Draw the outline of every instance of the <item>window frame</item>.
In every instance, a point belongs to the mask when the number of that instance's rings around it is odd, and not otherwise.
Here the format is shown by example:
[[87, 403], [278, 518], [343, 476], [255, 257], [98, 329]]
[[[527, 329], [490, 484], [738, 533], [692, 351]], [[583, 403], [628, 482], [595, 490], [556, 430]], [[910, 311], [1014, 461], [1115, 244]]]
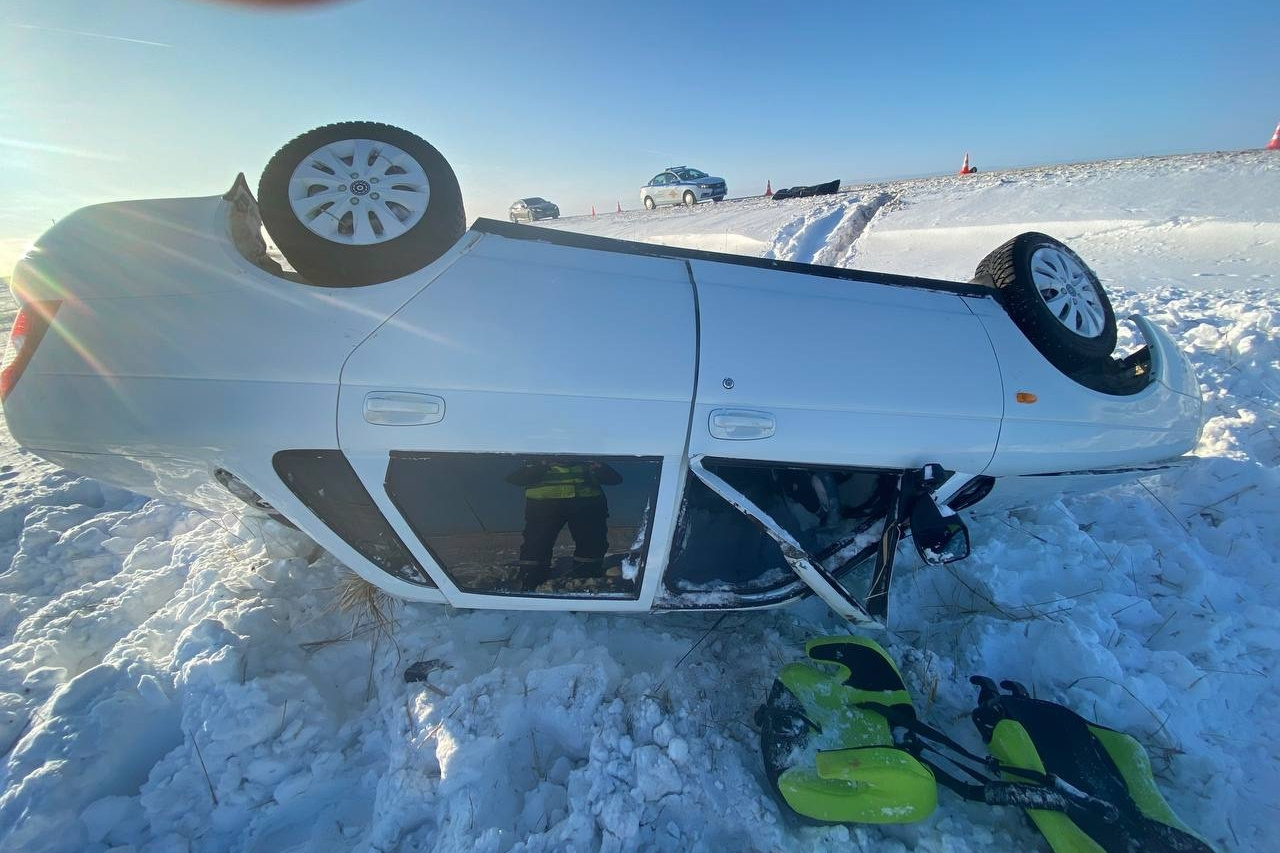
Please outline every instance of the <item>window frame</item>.
[[[865, 603], [857, 600], [842, 583], [844, 577], [875, 555], [878, 543], [869, 544], [830, 571], [820, 561], [787, 535], [798, 554], [790, 553], [783, 547], [783, 558], [795, 575], [793, 579], [746, 592], [715, 590], [727, 600], [718, 604], [693, 603], [689, 600], [700, 593], [675, 591], [666, 584], [679, 555], [674, 536], [663, 577], [663, 584], [654, 601], [653, 609], [741, 609], [775, 606], [810, 593], [818, 594], [838, 613], [854, 623], [880, 625], [866, 612]], [[779, 542], [761, 521], [763, 517], [782, 529], [779, 522], [705, 466], [709, 464], [767, 469], [784, 468], [866, 473], [898, 480], [904, 472], [896, 469], [868, 468], [696, 455], [691, 458], [681, 494], [686, 495], [691, 479], [696, 479], [754, 524], [766, 528], [765, 535]], [[871, 518], [863, 530], [882, 528], [887, 511]], [[678, 519], [674, 533], [679, 534]], [[681, 512], [686, 500], [682, 496]], [[821, 590], [824, 585], [835, 589]]]
[[[474, 596], [486, 599], [519, 599], [524, 601], [551, 603], [554, 609], [562, 609], [565, 601], [635, 605], [644, 595], [645, 579], [654, 558], [653, 532], [658, 511], [664, 461], [662, 456], [637, 456], [610, 454], [535, 453], [502, 451], [463, 451], [389, 450], [383, 476], [383, 491], [402, 521], [412, 533], [416, 544], [420, 546], [454, 589], [462, 596]], [[652, 489], [647, 498], [650, 509], [644, 520], [644, 547], [637, 573], [631, 585], [632, 592], [553, 591], [533, 592], [522, 590], [478, 589], [460, 584], [458, 578], [415, 521], [416, 513], [411, 513], [391, 485], [391, 468], [397, 459], [408, 460], [442, 456], [459, 457], [505, 457], [513, 459], [527, 459], [539, 457], [571, 457], [608, 463], [650, 463], [654, 469]], [[667, 555], [664, 550], [659, 565], [665, 574]]]

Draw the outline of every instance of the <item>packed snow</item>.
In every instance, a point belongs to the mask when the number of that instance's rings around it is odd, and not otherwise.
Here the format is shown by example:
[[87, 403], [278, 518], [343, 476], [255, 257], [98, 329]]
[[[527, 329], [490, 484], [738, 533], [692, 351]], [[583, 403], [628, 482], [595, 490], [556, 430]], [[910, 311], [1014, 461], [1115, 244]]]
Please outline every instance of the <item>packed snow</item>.
[[[1018, 810], [965, 804], [945, 791], [929, 820], [900, 826], [802, 826], [769, 794], [752, 715], [782, 664], [801, 658], [806, 637], [849, 631], [815, 599], [765, 612], [604, 615], [477, 611], [394, 602], [388, 627], [335, 605], [345, 569], [302, 535], [270, 521], [211, 515], [63, 473], [20, 449], [0, 435], [0, 850], [30, 853], [229, 851], [673, 851], [926, 851], [932, 853], [1049, 849]], [[970, 674], [1016, 679], [1106, 725], [1130, 732], [1146, 746], [1162, 791], [1183, 820], [1224, 851], [1271, 851], [1280, 825], [1280, 572], [1280, 155], [1258, 151], [1074, 165], [853, 187], [836, 196], [778, 202], [762, 199], [559, 220], [554, 227], [704, 249], [965, 280], [983, 254], [1020, 230], [1043, 230], [1068, 241], [1098, 270], [1120, 314], [1143, 313], [1172, 333], [1198, 370], [1207, 409], [1199, 462], [1177, 474], [1030, 509], [970, 516], [974, 555], [948, 567], [925, 567], [903, 546], [887, 630], [876, 636], [899, 663], [921, 715], [973, 748], [980, 745], [967, 715], [975, 700]], [[424, 680], [405, 682], [411, 664]]]

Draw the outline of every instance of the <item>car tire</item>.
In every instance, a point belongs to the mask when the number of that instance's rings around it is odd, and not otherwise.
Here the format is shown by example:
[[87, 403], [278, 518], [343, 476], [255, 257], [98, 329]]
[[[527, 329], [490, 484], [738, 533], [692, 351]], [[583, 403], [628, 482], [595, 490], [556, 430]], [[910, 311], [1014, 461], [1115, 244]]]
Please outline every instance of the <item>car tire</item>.
[[646, 196], [644, 199], [644, 205], [647, 210], [655, 210], [656, 205], [652, 197]]
[[[259, 209], [266, 229], [295, 270], [313, 284], [332, 287], [362, 286], [400, 278], [433, 262], [456, 243], [465, 231], [465, 212], [455, 173], [440, 152], [416, 135], [391, 125], [368, 122], [345, 122], [325, 126], [300, 135], [280, 149], [270, 160], [259, 183]], [[338, 217], [329, 212], [340, 208]]]
[[1097, 276], [1069, 247], [1052, 237], [1036, 232], [1019, 234], [993, 251], [977, 267], [974, 280], [986, 282], [1000, 291], [1006, 311], [1030, 342], [1057, 368], [1069, 374], [1096, 367], [1108, 361], [1116, 345], [1117, 334], [1114, 310]]
[[686, 191], [683, 196], [683, 201], [686, 207], [694, 207], [697, 203], [697, 199], [695, 195], [692, 191]]

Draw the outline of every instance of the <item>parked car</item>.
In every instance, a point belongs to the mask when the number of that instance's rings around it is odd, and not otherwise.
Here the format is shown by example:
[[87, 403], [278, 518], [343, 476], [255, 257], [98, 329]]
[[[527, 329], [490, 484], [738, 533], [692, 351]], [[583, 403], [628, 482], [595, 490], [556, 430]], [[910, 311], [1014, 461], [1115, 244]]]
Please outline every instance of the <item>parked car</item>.
[[692, 207], [701, 201], [710, 200], [716, 202], [722, 201], [727, 193], [727, 186], [723, 178], [709, 176], [700, 170], [684, 166], [672, 166], [652, 178], [640, 191], [641, 200], [645, 207], [651, 210], [661, 204], [682, 204]]
[[519, 199], [510, 206], [509, 211], [510, 221], [515, 222], [523, 220], [530, 222], [548, 218], [553, 219], [558, 219], [560, 215], [560, 210], [557, 205], [539, 197], [531, 197], [529, 198]]
[[[1023, 234], [991, 252], [970, 282], [952, 282], [634, 243], [479, 219], [466, 231], [458, 183], [440, 152], [410, 133], [378, 124], [350, 122], [314, 130], [289, 143], [267, 164], [256, 201], [242, 175], [223, 196], [107, 203], [78, 210], [49, 229], [14, 270], [11, 286], [19, 305], [0, 382], [8, 428], [23, 447], [65, 468], [140, 492], [223, 510], [274, 515], [299, 527], [371, 583], [404, 598], [470, 607], [628, 611], [773, 606], [813, 592], [852, 621], [884, 617], [897, 538], [910, 532], [923, 559], [934, 563], [963, 558], [970, 546], [957, 509], [1035, 503], [1185, 464], [1202, 426], [1198, 385], [1189, 363], [1163, 331], [1140, 316], [1132, 319], [1147, 345], [1124, 358], [1115, 357], [1115, 316], [1098, 280], [1069, 248], [1043, 234]], [[296, 273], [273, 261], [260, 234], [263, 221]], [[785, 338], [821, 343], [821, 348], [759, 345]]]

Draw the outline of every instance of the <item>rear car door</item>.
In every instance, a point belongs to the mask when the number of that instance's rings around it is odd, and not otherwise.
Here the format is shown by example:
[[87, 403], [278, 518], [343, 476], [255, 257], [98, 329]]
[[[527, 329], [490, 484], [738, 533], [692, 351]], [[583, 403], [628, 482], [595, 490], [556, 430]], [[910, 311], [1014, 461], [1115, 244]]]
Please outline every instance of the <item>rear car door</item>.
[[663, 569], [679, 497], [695, 375], [696, 333], [692, 284], [682, 261], [581, 249], [490, 232], [356, 349], [342, 370], [338, 420], [340, 446], [376, 503], [449, 601], [458, 606], [544, 609], [647, 610]]

